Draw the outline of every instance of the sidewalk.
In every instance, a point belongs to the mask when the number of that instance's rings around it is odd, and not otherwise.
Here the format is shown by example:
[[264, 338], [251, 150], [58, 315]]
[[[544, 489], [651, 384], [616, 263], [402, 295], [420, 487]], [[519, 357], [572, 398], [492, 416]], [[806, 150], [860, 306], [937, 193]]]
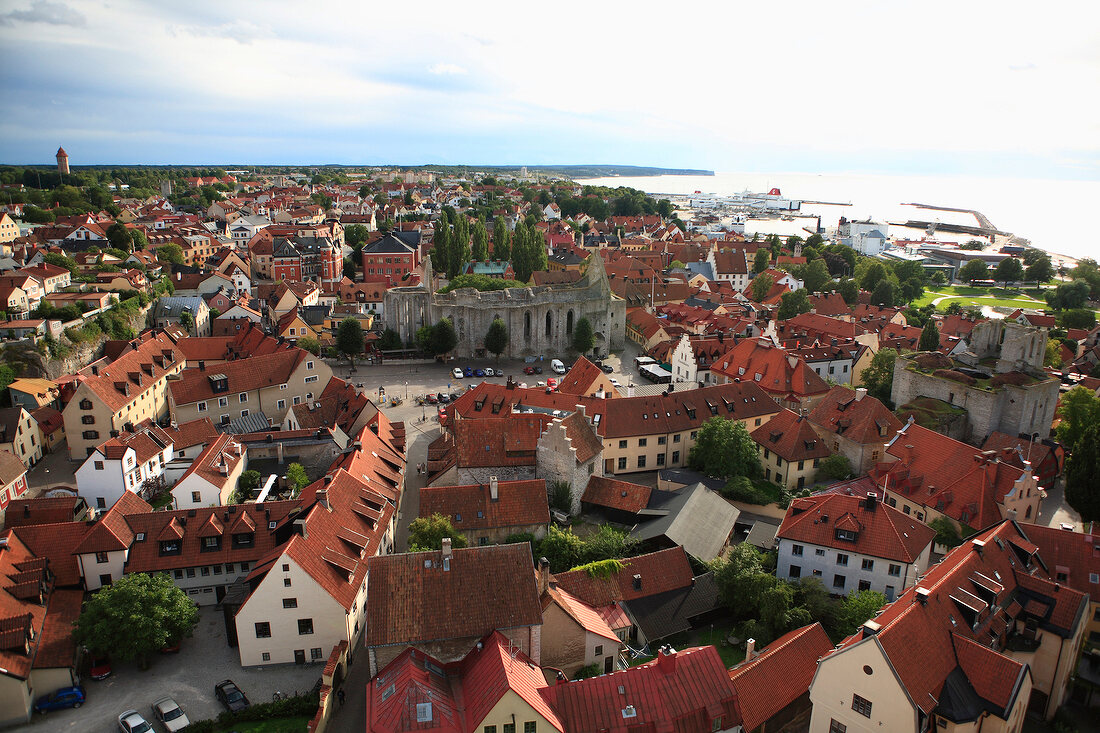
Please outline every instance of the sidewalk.
[[[346, 698], [342, 707], [337, 702], [337, 707], [328, 724], [326, 730], [336, 732], [366, 730], [366, 714], [365, 707], [367, 687], [370, 681], [369, 658], [365, 649], [360, 647], [340, 688], [345, 692]], [[333, 691], [334, 696], [338, 691]]]

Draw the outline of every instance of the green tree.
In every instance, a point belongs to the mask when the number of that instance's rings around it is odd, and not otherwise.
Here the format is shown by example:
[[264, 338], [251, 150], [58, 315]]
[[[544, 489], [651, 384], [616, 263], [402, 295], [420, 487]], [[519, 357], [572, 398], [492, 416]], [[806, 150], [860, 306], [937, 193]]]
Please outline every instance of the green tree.
[[79, 276], [79, 268], [75, 260], [60, 253], [48, 252], [43, 257], [43, 261], [48, 264], [66, 268], [70, 271], [72, 277]]
[[304, 468], [300, 463], [292, 462], [287, 468], [285, 475], [287, 480], [288, 486], [291, 490], [294, 497], [298, 496], [303, 488], [309, 485], [310, 481]]
[[959, 249], [967, 251], [982, 251], [985, 246], [981, 241], [975, 240], [970, 240], [960, 246]]
[[457, 335], [450, 320], [445, 318], [431, 326], [426, 325], [418, 329], [416, 336], [418, 346], [422, 352], [436, 356], [448, 353], [457, 345]]
[[811, 310], [811, 305], [807, 294], [807, 290], [805, 288], [785, 293], [781, 298], [780, 305], [775, 318], [781, 321], [788, 319]]
[[938, 351], [940, 347], [940, 336], [937, 325], [935, 320], [930, 318], [925, 324], [922, 330], [918, 345], [918, 351]]
[[1087, 304], [1090, 293], [1090, 286], [1088, 281], [1078, 279], [1067, 283], [1059, 283], [1055, 289], [1045, 291], [1044, 297], [1050, 307], [1059, 311], [1064, 310], [1081, 309]]
[[764, 274], [754, 277], [750, 284], [750, 296], [753, 301], [758, 303], [763, 301], [771, 289], [774, 284], [774, 279], [771, 275]]
[[1069, 309], [1059, 313], [1059, 324], [1062, 328], [1069, 329], [1074, 328], [1087, 330], [1093, 328], [1096, 324], [1096, 317], [1094, 311], [1083, 308], [1081, 309]]
[[75, 624], [74, 640], [97, 655], [109, 654], [118, 661], [139, 660], [143, 669], [148, 667], [148, 655], [191, 634], [199, 619], [197, 607], [175, 584], [167, 574], [128, 573], [93, 594], [86, 602]]
[[856, 271], [856, 277], [862, 290], [873, 292], [882, 280], [887, 279], [887, 272], [885, 267], [881, 262], [876, 260], [864, 259], [857, 264]]
[[547, 559], [553, 572], [563, 572], [582, 564], [582, 559], [584, 555], [584, 541], [573, 532], [571, 528], [560, 529], [552, 523], [546, 535], [539, 544], [537, 550], [537, 555]]
[[250, 492], [259, 488], [261, 478], [261, 474], [255, 470], [247, 470], [241, 473], [238, 483], [238, 487]]
[[590, 321], [585, 317], [581, 317], [577, 322], [575, 326], [572, 341], [572, 346], [574, 350], [581, 354], [586, 354], [591, 351], [595, 344], [595, 335]]
[[859, 295], [859, 287], [854, 279], [846, 278], [839, 281], [837, 287], [837, 291], [846, 303], [850, 306], [857, 304]]
[[488, 234], [485, 223], [484, 218], [479, 218], [475, 223], [472, 230], [472, 256], [474, 260], [481, 261], [486, 261], [488, 258]]
[[509, 335], [505, 322], [499, 318], [495, 318], [490, 325], [485, 337], [484, 342], [486, 350], [495, 355], [498, 360], [500, 355], [508, 348], [509, 340]]
[[891, 395], [894, 367], [899, 353], [894, 349], [885, 347], [872, 357], [871, 364], [861, 373], [861, 386], [867, 388], [869, 395], [876, 398], [888, 406], [892, 405]]
[[748, 543], [740, 543], [729, 549], [726, 560], [720, 559], [713, 562], [712, 567], [721, 603], [729, 608], [734, 619], [755, 617], [758, 613], [762, 594], [776, 582], [775, 577], [765, 569], [764, 557], [755, 547]]
[[756, 252], [753, 267], [753, 272], [757, 274], [761, 273], [768, 269], [770, 265], [770, 251], [765, 248], [759, 248]]
[[317, 339], [309, 336], [308, 336], [297, 339], [296, 346], [315, 355], [320, 355], [320, 344]]
[[526, 282], [530, 280], [533, 269], [533, 260], [530, 243], [531, 238], [529, 228], [525, 222], [518, 222], [512, 240], [512, 263], [517, 281]]
[[10, 364], [6, 363], [2, 363], [0, 366], [0, 394], [2, 394], [14, 380], [18, 378], [19, 374], [17, 370]]
[[818, 481], [839, 480], [848, 477], [852, 472], [851, 465], [849, 459], [840, 453], [835, 453], [822, 460], [819, 465], [814, 478]]
[[1017, 282], [1023, 280], [1025, 272], [1023, 266], [1019, 260], [1013, 257], [1008, 257], [997, 264], [994, 273], [994, 279], [1002, 282], [1006, 289], [1009, 282]]
[[403, 346], [399, 333], [395, 330], [391, 328], [387, 328], [383, 332], [378, 344], [378, 348], [383, 351], [397, 350], [402, 348]]
[[410, 522], [408, 542], [410, 552], [434, 550], [440, 550], [442, 546], [442, 540], [446, 537], [450, 537], [452, 548], [462, 548], [467, 547], [468, 543], [465, 535], [456, 530], [448, 517], [436, 513], [428, 517], [419, 517]]
[[754, 478], [759, 475], [761, 468], [758, 456], [757, 446], [742, 423], [717, 416], [709, 419], [701, 426], [696, 441], [689, 454], [688, 461], [691, 468], [702, 471], [710, 476], [729, 479], [735, 476], [743, 476]]
[[972, 282], [976, 280], [982, 280], [989, 279], [989, 269], [986, 263], [980, 259], [972, 259], [962, 266], [958, 272], [957, 279], [963, 282]]
[[188, 310], [183, 310], [179, 316], [179, 325], [189, 334], [193, 335], [193, 330], [195, 325], [195, 321], [192, 313]]
[[1070, 390], [1062, 396], [1057, 411], [1062, 419], [1056, 430], [1056, 436], [1063, 446], [1073, 449], [1090, 426], [1100, 423], [1100, 399], [1089, 389], [1083, 386], [1077, 386]]
[[451, 257], [451, 231], [446, 212], [444, 212], [434, 226], [433, 247], [431, 258], [433, 267], [436, 272], [445, 275], [449, 270], [449, 264]]
[[845, 627], [843, 631], [845, 636], [855, 633], [866, 621], [872, 618], [885, 605], [886, 601], [885, 595], [877, 591], [866, 590], [852, 592], [844, 599], [843, 608], [841, 615], [842, 621]]
[[892, 306], [896, 303], [898, 296], [898, 289], [894, 282], [888, 278], [884, 278], [875, 285], [871, 297], [871, 302], [876, 305], [885, 306]]
[[1041, 253], [1040, 257], [1035, 258], [1033, 262], [1026, 267], [1024, 278], [1029, 281], [1034, 281], [1039, 285], [1053, 279], [1055, 275], [1055, 271], [1050, 258], [1046, 253]]
[[1100, 474], [1100, 423], [1093, 421], [1081, 434], [1066, 462], [1065, 479], [1065, 499], [1081, 516], [1084, 522], [1089, 522], [1100, 519], [1100, 490], [1094, 478]]
[[1043, 364], [1047, 367], [1059, 369], [1064, 365], [1061, 353], [1061, 342], [1052, 339], [1048, 341], [1046, 345]]
[[936, 285], [944, 285], [947, 283], [947, 279], [942, 271], [936, 270], [932, 275], [930, 279]]
[[177, 243], [170, 243], [156, 247], [156, 251], [158, 259], [173, 264], [182, 265], [184, 261], [182, 248]]
[[958, 529], [954, 522], [949, 518], [941, 516], [934, 519], [928, 523], [930, 527], [936, 531], [935, 542], [947, 548], [951, 548], [956, 547], [961, 544], [962, 538]]
[[369, 230], [366, 225], [360, 224], [349, 224], [344, 230], [344, 235], [345, 243], [354, 250], [359, 251], [365, 243], [369, 235]]
[[112, 247], [128, 253], [132, 250], [134, 245], [133, 240], [129, 231], [125, 226], [116, 222], [107, 228], [106, 233]]
[[825, 262], [823, 259], [815, 259], [807, 264], [803, 270], [801, 278], [804, 282], [804, 287], [808, 292], [813, 293], [821, 292], [825, 286], [832, 279]]
[[511, 236], [508, 230], [504, 216], [498, 216], [495, 218], [492, 239], [493, 259], [507, 262], [511, 257]]
[[353, 368], [356, 355], [362, 354], [364, 339], [361, 325], [357, 319], [349, 317], [342, 320], [337, 329], [336, 338], [336, 347], [338, 352], [348, 358], [350, 363]]

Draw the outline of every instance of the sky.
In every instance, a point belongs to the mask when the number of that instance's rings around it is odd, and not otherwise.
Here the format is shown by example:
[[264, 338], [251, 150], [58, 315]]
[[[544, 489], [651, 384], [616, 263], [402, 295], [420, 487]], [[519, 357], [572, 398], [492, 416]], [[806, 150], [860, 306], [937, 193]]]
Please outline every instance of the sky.
[[0, 119], [0, 164], [49, 163], [61, 144], [74, 164], [627, 164], [720, 170], [948, 174], [1100, 180], [1100, 2], [848, 1], [653, 3], [640, 1], [412, 3], [191, 0], [184, 2], [0, 0], [0, 85], [5, 103]]

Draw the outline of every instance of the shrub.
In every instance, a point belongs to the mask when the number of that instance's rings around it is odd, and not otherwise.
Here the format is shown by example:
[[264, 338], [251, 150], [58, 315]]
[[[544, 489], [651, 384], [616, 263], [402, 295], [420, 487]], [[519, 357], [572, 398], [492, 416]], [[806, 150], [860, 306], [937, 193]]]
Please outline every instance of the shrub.
[[567, 481], [553, 481], [551, 485], [550, 502], [551, 508], [557, 509], [567, 514], [572, 513], [572, 500], [571, 487]]
[[952, 369], [938, 369], [933, 372], [934, 376], [943, 378], [962, 383], [971, 386], [975, 385], [977, 381], [976, 379], [959, 371]]
[[527, 542], [534, 546], [537, 541], [536, 537], [532, 533], [526, 532], [521, 533], [515, 533], [508, 536], [504, 539], [504, 544], [517, 544]]

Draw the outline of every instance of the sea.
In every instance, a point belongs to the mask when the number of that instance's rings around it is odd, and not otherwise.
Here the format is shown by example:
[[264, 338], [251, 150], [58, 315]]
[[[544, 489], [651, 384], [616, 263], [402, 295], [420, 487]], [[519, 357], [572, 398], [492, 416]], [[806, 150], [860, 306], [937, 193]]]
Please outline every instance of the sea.
[[[695, 192], [729, 195], [745, 191], [765, 192], [778, 187], [785, 198], [851, 205], [804, 204], [794, 221], [775, 219], [749, 219], [746, 233], [808, 235], [802, 227], [816, 228], [818, 214], [825, 229], [836, 227], [840, 217], [895, 223], [915, 220], [974, 225], [976, 219], [970, 214], [921, 209], [904, 204], [919, 203], [980, 211], [999, 229], [1023, 238], [1051, 253], [1055, 263], [1088, 257], [1100, 259], [1100, 248], [1093, 230], [1100, 193], [1100, 181], [962, 177], [907, 176], [857, 173], [789, 173], [717, 172], [712, 176], [665, 175], [642, 177], [614, 177], [578, 180], [584, 184], [633, 187], [651, 194], [691, 194]], [[921, 230], [890, 226], [891, 237], [919, 239], [926, 234]], [[934, 238], [940, 241], [965, 241], [974, 237], [938, 231]]]

